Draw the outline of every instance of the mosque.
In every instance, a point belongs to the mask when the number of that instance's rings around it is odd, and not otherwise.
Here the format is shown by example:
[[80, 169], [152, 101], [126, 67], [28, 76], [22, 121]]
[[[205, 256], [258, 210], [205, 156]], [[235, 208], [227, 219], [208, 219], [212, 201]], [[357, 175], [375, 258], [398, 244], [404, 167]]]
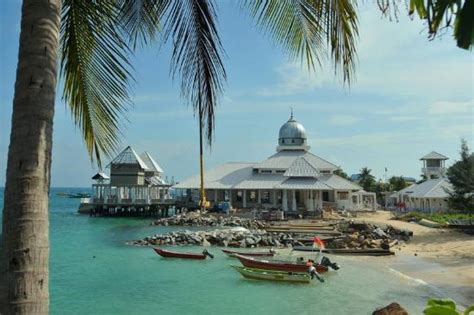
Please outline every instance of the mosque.
[[[280, 128], [278, 143], [275, 154], [263, 161], [255, 163], [228, 162], [210, 170], [205, 171], [205, 181], [206, 199], [213, 204], [228, 200], [234, 208], [267, 208], [280, 209], [286, 212], [307, 211], [316, 211], [327, 208], [350, 210], [369, 209], [375, 209], [376, 199], [374, 193], [365, 192], [360, 186], [335, 174], [338, 166], [310, 152], [305, 129], [302, 124], [295, 120], [292, 113], [288, 121]], [[174, 186], [183, 193], [188, 200], [199, 201], [200, 176], [197, 175], [186, 179]]]

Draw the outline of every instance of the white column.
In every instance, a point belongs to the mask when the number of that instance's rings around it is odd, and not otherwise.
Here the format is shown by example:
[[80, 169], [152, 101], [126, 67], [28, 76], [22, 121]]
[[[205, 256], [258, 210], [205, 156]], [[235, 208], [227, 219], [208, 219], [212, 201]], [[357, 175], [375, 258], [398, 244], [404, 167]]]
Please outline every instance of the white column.
[[247, 202], [246, 198], [247, 200], [246, 194], [246, 190], [243, 190], [243, 197], [242, 195], [243, 201], [243, 208], [246, 208], [247, 203], [246, 200]]
[[261, 191], [259, 190], [257, 190], [257, 203], [260, 204], [261, 204]]
[[319, 209], [321, 209], [322, 211], [323, 207], [323, 191], [319, 191]]
[[287, 190], [283, 190], [282, 204], [282, 208], [284, 212], [288, 211], [288, 201]]
[[228, 200], [230, 205], [232, 205], [232, 190], [229, 189], [228, 192]]
[[314, 197], [314, 191], [310, 190], [309, 189], [308, 196], [309, 194], [308, 201], [308, 210], [310, 211], [314, 211], [314, 201], [313, 203]]
[[292, 211], [296, 211], [297, 209], [296, 199], [296, 195], [295, 190], [292, 190]]
[[272, 201], [273, 207], [276, 207], [277, 203], [276, 191], [274, 188], [272, 191]]
[[214, 191], [214, 203], [217, 203], [218, 202], [217, 198], [218, 200], [218, 192], [216, 188]]

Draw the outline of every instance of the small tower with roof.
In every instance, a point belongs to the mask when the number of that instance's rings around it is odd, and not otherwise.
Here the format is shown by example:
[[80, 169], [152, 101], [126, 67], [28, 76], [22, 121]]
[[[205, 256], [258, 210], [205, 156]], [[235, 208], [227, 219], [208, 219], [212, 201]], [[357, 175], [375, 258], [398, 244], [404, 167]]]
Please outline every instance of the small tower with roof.
[[441, 178], [445, 177], [446, 173], [445, 161], [449, 159], [449, 158], [439, 153], [433, 151], [419, 159], [423, 162], [422, 174], [426, 176], [426, 179], [434, 179]]

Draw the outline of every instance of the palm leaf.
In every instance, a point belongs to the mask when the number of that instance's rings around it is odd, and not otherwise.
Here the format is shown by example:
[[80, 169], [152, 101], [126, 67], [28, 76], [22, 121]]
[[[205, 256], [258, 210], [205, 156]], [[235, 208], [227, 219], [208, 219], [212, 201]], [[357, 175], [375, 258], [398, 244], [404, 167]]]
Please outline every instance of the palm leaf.
[[221, 56], [223, 50], [216, 26], [216, 18], [215, 9], [212, 3], [206, 0], [182, 0], [171, 2], [166, 14], [166, 18], [163, 29], [165, 41], [172, 37], [173, 47], [171, 69], [174, 79], [178, 74], [181, 79], [181, 93], [193, 107], [199, 118], [201, 126], [206, 125], [206, 134], [208, 143], [212, 145], [215, 109], [223, 90], [223, 85], [226, 79], [226, 74]]
[[116, 1], [110, 0], [93, 1], [83, 0], [63, 0], [61, 32], [61, 74], [63, 78], [64, 86], [63, 98], [70, 107], [74, 121], [82, 132], [86, 147], [92, 160], [97, 162], [101, 167], [101, 156], [105, 155], [109, 157], [114, 153], [119, 143], [120, 125], [128, 108], [131, 104], [128, 91], [130, 82], [132, 78], [130, 72], [131, 67], [128, 58], [129, 50], [117, 26], [119, 11]]
[[314, 70], [316, 64], [321, 65], [322, 60], [326, 59], [330, 49], [336, 72], [342, 68], [344, 82], [351, 83], [355, 72], [355, 41], [358, 34], [358, 25], [355, 4], [348, 0], [327, 0], [323, 1], [313, 0], [260, 0], [254, 1], [248, 0], [244, 4], [265, 32], [282, 45], [292, 59], [298, 59]]
[[134, 48], [140, 43], [144, 46], [156, 38], [157, 35], [160, 28], [160, 21], [163, 14], [169, 5], [169, 0], [136, 0], [132, 1], [126, 0], [121, 0], [121, 5], [120, 15], [118, 19], [122, 25], [124, 31], [128, 34], [129, 40]]

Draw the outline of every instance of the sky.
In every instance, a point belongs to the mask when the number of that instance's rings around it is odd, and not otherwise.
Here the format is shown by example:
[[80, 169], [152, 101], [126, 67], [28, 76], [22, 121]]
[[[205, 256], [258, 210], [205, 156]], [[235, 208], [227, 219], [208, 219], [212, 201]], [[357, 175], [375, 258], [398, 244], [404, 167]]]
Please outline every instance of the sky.
[[[474, 146], [474, 101], [474, 56], [472, 52], [457, 48], [450, 32], [431, 41], [427, 38], [426, 27], [421, 20], [408, 18], [402, 8], [398, 22], [382, 17], [375, 4], [368, 1], [359, 7], [359, 31], [356, 82], [348, 88], [344, 86], [328, 64], [311, 74], [298, 62], [293, 61], [232, 1], [217, 1], [218, 27], [226, 54], [224, 60], [228, 77], [224, 94], [217, 109], [214, 145], [205, 152], [205, 164], [207, 169], [229, 161], [258, 162], [275, 153], [279, 128], [288, 120], [292, 106], [296, 120], [303, 124], [306, 130], [311, 152], [338, 165], [350, 175], [367, 166], [378, 179], [398, 175], [419, 178], [422, 166], [419, 158], [433, 150], [449, 157], [448, 166], [459, 158], [460, 140], [465, 137], [472, 150]], [[186, 106], [180, 94], [178, 81], [173, 81], [169, 74], [170, 48], [155, 45], [139, 50], [133, 58], [136, 82], [133, 92], [134, 107], [129, 111], [123, 131], [123, 147], [130, 144], [138, 153], [149, 151], [170, 179], [173, 175], [177, 181], [199, 173], [198, 125], [191, 108]], [[97, 168], [89, 159], [79, 131], [75, 126], [67, 107], [61, 100], [61, 86], [58, 87], [54, 125], [52, 169], [52, 187], [88, 187]], [[5, 178], [20, 26], [21, 0], [1, 0], [0, 5], [0, 153], [0, 187], [5, 183]]]

